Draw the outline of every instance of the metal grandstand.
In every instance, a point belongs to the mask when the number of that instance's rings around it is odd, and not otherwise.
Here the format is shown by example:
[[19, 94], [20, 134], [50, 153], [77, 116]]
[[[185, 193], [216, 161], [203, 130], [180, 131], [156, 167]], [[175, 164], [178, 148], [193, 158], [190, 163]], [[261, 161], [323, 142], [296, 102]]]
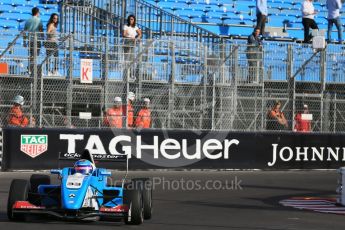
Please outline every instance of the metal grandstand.
[[[30, 77], [29, 66], [28, 48], [23, 46], [23, 36], [16, 30], [5, 30], [1, 32], [1, 62], [8, 64], [8, 72], [1, 75], [0, 82], [2, 106], [0, 110], [2, 126], [6, 126], [6, 117], [15, 94], [22, 94], [27, 101], [25, 108], [29, 115], [35, 117], [38, 127], [66, 127], [72, 124], [76, 127], [103, 127], [103, 113], [106, 108], [110, 107], [115, 96], [121, 96], [124, 102], [129, 91], [135, 91], [137, 98], [148, 97], [152, 100], [153, 128], [192, 129], [231, 130], [245, 131], [249, 130], [262, 131], [266, 129], [266, 115], [275, 100], [283, 101], [283, 109], [289, 121], [289, 130], [292, 130], [294, 114], [298, 111], [301, 103], [308, 103], [314, 116], [313, 123], [313, 130], [323, 132], [335, 132], [344, 130], [343, 103], [344, 66], [343, 45], [329, 44], [326, 50], [316, 52], [307, 44], [265, 40], [262, 50], [255, 51], [254, 66], [249, 67], [246, 40], [231, 39], [209, 31], [196, 23], [179, 16], [159, 6], [159, 2], [149, 3], [143, 0], [131, 1], [83, 1], [41, 2], [32, 0], [24, 4], [28, 9], [35, 5], [40, 6], [46, 18], [51, 12], [60, 11], [61, 18], [57, 60], [46, 55], [45, 47], [34, 58], [34, 77]], [[125, 60], [123, 52], [123, 41], [121, 33], [126, 16], [131, 13], [136, 14], [138, 23], [144, 32], [144, 39], [136, 42], [133, 60]], [[80, 82], [80, 59], [93, 60], [93, 84], [84, 84]], [[58, 64], [59, 75], [48, 76], [48, 68], [56, 60]], [[79, 118], [79, 112], [92, 112], [92, 118], [87, 120]], [[18, 9], [24, 5], [17, 2], [16, 8], [9, 3], [10, 7]], [[39, 40], [41, 36], [36, 35], [31, 38]]]

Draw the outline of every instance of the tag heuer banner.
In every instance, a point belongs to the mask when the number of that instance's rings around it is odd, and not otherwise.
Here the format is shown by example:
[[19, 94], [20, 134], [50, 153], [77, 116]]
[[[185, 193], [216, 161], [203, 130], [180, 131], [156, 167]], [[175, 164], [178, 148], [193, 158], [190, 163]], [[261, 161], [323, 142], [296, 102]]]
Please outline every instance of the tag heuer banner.
[[73, 159], [87, 148], [93, 155], [98, 167], [119, 168], [120, 163], [112, 161], [129, 158], [129, 169], [177, 168], [196, 169], [322, 169], [338, 168], [345, 165], [345, 149], [344, 134], [328, 134], [281, 132], [226, 132], [183, 130], [161, 130], [147, 129], [139, 130], [113, 129], [44, 129], [28, 128], [4, 128], [3, 133], [3, 153], [2, 170], [33, 169], [33, 170], [48, 169], [74, 165]]

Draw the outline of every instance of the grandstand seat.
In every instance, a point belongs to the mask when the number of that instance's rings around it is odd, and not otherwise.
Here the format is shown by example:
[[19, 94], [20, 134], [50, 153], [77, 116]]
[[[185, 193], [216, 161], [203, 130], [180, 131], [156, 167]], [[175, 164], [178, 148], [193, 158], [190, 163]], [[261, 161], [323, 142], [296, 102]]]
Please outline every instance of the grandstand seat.
[[[230, 31], [239, 31], [239, 35], [247, 34], [236, 28], [231, 29], [237, 25], [240, 29], [244, 24], [250, 27], [256, 23], [255, 9], [256, 7], [254, 0], [239, 0], [228, 2], [220, 0], [216, 1], [211, 0], [209, 1], [175, 0], [148, 0], [148, 2], [152, 2], [184, 19], [200, 25], [204, 28], [208, 28], [213, 32], [224, 34], [224, 31], [227, 31], [226, 24], [231, 24], [231, 28]], [[269, 0], [268, 3], [269, 20], [266, 26], [275, 27], [283, 27], [285, 23], [287, 28], [300, 28], [292, 33], [294, 37], [303, 38], [303, 27], [301, 23], [301, 3], [293, 0]], [[327, 16], [327, 10], [324, 2], [314, 2], [314, 6], [320, 12], [316, 15], [315, 20], [321, 29], [327, 29], [327, 21], [325, 17]], [[209, 25], [201, 25], [205, 23], [209, 23]]]
[[178, 77], [174, 80], [178, 83], [195, 83], [200, 84], [201, 80], [201, 78], [199, 74], [193, 74], [189, 75], [178, 75]]
[[122, 72], [114, 71], [109, 71], [108, 79], [111, 80], [123, 80]]
[[176, 11], [176, 15], [178, 15], [178, 16], [187, 18], [191, 20], [192, 19], [201, 17], [200, 16], [200, 12], [193, 11], [193, 10], [180, 9]]
[[6, 4], [0, 4], [1, 10], [5, 12], [10, 12], [15, 9], [15, 8], [10, 5]]
[[[58, 0], [39, 0], [39, 3], [42, 4], [56, 4], [60, 1]], [[30, 0], [25, 0], [28, 1], [32, 1]]]
[[18, 26], [14, 24], [8, 23], [1, 25], [1, 29], [2, 27], [5, 31], [6, 30], [18, 29]]
[[95, 59], [93, 60], [97, 59], [100, 59], [101, 57], [101, 55], [96, 53], [88, 52], [80, 52], [79, 57], [79, 58], [84, 59]]

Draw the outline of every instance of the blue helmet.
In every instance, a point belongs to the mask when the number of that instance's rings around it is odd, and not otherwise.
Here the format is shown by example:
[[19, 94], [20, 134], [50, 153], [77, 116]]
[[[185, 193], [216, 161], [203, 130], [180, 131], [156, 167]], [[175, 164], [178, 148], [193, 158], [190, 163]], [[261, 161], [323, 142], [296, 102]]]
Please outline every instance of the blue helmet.
[[80, 173], [84, 175], [87, 175], [92, 174], [93, 170], [94, 170], [94, 166], [89, 160], [81, 159], [82, 160], [78, 160], [74, 165], [75, 174], [76, 173]]

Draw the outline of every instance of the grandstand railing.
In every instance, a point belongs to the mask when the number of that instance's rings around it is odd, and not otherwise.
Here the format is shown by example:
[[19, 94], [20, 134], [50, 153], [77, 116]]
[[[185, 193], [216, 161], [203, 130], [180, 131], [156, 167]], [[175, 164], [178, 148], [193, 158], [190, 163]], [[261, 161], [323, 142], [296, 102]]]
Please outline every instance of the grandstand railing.
[[[313, 131], [334, 132], [345, 130], [345, 96], [344, 90], [345, 83], [343, 62], [345, 62], [341, 45], [328, 45], [327, 49], [316, 53], [309, 45], [292, 43], [274, 42], [264, 42], [262, 49], [254, 49], [241, 40], [210, 46], [206, 43], [178, 39], [162, 40], [164, 39], [138, 40], [130, 44], [119, 38], [109, 38], [102, 36], [92, 36], [92, 44], [80, 34], [58, 34], [58, 57], [48, 56], [46, 51], [52, 48], [45, 42], [43, 34], [28, 35], [26, 41], [21, 34], [2, 57], [0, 62], [8, 65], [8, 72], [0, 75], [1, 102], [0, 110], [1, 126], [5, 126], [14, 95], [23, 95], [26, 101], [24, 108], [27, 115], [35, 118], [37, 127], [103, 127], [104, 111], [112, 105], [114, 96], [121, 96], [124, 104], [128, 92], [133, 91], [137, 96], [135, 108], [140, 108], [140, 100], [144, 97], [150, 97], [152, 104], [152, 128], [231, 130], [253, 130], [260, 131], [266, 129], [266, 116], [274, 101], [278, 100], [282, 101], [282, 108], [289, 121], [289, 131], [293, 128], [295, 115], [303, 103], [308, 104], [313, 117]], [[93, 80], [91, 84], [81, 82], [81, 59], [91, 60]], [[23, 44], [46, 44], [30, 56], [30, 47]], [[90, 112], [92, 116], [88, 119], [80, 118], [80, 112]], [[0, 32], [1, 37], [14, 35], [8, 31]], [[131, 46], [125, 53], [124, 47]], [[5, 51], [8, 46], [0, 48]]]
[[138, 23], [150, 28], [159, 33], [160, 37], [164, 35], [172, 38], [177, 37], [185, 37], [190, 40], [212, 44], [222, 43], [224, 39], [218, 35], [207, 30], [194, 24], [166, 11], [151, 4], [145, 1], [139, 0], [128, 1], [129, 8], [128, 12], [134, 12], [137, 18]]
[[[116, 38], [121, 37], [121, 32], [122, 18], [110, 12], [98, 7], [91, 5], [84, 6], [72, 5], [64, 3], [61, 8], [61, 14], [64, 15], [63, 20], [61, 24], [61, 33], [73, 33], [77, 35], [83, 35], [84, 38], [89, 38], [93, 36], [104, 36], [109, 38], [116, 37]], [[143, 37], [148, 39], [152, 37], [152, 30], [143, 26], [140, 26], [143, 34]], [[89, 42], [93, 42], [91, 39]]]
[[[117, 1], [105, 0], [92, 0], [88, 1], [64, 1], [63, 6], [64, 12], [71, 11], [76, 11], [72, 8], [83, 9], [97, 10], [97, 12], [103, 12], [98, 17], [111, 24], [115, 24], [114, 21], [110, 22], [109, 18], [117, 18], [116, 27], [121, 31], [126, 22], [127, 16], [131, 14], [136, 16], [137, 23], [144, 32], [144, 38], [149, 38], [156, 37], [154, 38], [182, 37], [187, 40], [190, 40], [202, 42], [206, 42], [210, 44], [220, 43], [224, 41], [220, 36], [194, 24], [149, 3], [141, 0], [129, 1], [115, 0]], [[67, 18], [67, 26], [75, 28], [78, 23], [85, 26], [91, 20], [79, 17], [74, 13], [72, 17]], [[92, 33], [90, 34], [98, 36], [99, 34]], [[121, 36], [121, 33], [117, 33], [117, 36]], [[67, 31], [63, 30], [67, 32], [71, 32], [71, 30]], [[79, 33], [82, 31], [77, 31], [75, 32]]]
[[60, 25], [60, 31], [63, 33], [71, 33], [88, 35], [95, 36], [105, 36], [120, 37], [120, 19], [109, 12], [94, 6], [77, 6], [66, 4], [62, 4], [61, 11], [61, 15], [63, 15], [61, 24]]

